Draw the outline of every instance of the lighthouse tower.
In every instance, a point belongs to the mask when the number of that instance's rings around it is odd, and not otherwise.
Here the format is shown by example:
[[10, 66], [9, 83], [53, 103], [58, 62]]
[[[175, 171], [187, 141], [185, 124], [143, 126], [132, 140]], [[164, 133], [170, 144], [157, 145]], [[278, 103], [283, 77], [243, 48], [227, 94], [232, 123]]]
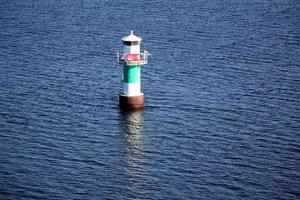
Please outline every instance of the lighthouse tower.
[[120, 94], [119, 99], [119, 104], [122, 109], [135, 109], [144, 107], [144, 95], [141, 91], [141, 66], [148, 63], [148, 59], [149, 53], [146, 51], [141, 52], [140, 48], [140, 44], [142, 39], [133, 34], [132, 30], [130, 35], [122, 38], [123, 46], [124, 44], [123, 53], [118, 53], [118, 57], [117, 59], [118, 63], [123, 65], [123, 93]]

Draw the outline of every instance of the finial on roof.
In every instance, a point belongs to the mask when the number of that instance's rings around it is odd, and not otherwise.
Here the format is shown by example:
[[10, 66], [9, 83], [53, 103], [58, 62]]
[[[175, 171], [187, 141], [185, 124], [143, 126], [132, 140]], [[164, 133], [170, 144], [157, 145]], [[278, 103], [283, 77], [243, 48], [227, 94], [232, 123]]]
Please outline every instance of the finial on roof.
[[122, 38], [122, 41], [135, 42], [140, 42], [142, 39], [139, 37], [133, 34], [133, 31], [131, 31], [131, 34], [127, 36]]

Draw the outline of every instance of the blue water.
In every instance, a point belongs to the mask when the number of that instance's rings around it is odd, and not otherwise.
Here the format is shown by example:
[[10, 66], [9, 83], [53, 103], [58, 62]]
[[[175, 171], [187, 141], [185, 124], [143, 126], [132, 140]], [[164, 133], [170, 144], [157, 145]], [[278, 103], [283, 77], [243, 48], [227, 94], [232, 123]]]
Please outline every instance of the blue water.
[[[177, 0], [133, 1], [66, 0], [62, 1], [2, 0], [0, 6], [0, 199], [238, 199], [300, 199], [300, 2], [296, 0], [275, 0], [271, 1], [251, 0], [202, 0], [181, 1]], [[142, 47], [153, 54], [149, 63], [142, 68], [142, 86], [146, 99], [145, 111], [123, 113], [118, 109], [118, 95], [121, 91], [122, 68], [115, 63], [115, 52], [122, 48], [121, 38], [129, 34], [131, 30], [143, 38]]]

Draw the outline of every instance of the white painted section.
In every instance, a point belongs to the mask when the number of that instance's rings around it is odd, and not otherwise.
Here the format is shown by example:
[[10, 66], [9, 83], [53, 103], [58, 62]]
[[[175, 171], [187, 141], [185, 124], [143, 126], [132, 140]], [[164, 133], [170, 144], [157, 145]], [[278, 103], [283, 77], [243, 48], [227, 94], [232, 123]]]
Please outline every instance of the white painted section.
[[131, 96], [136, 96], [141, 94], [140, 90], [141, 86], [140, 82], [136, 83], [123, 83], [123, 94]]
[[130, 52], [132, 54], [140, 54], [140, 45], [132, 45], [134, 46], [129, 46], [131, 47]]
[[129, 54], [140, 54], [140, 45], [139, 44], [137, 45], [130, 46], [124, 45], [124, 53]]

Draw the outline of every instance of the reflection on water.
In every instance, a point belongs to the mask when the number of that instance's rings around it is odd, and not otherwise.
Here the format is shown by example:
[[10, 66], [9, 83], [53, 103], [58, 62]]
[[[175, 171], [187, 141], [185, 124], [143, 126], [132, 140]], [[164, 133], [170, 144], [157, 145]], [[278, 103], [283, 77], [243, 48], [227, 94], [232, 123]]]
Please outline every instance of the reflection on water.
[[134, 179], [136, 173], [137, 174], [141, 172], [139, 171], [144, 171], [144, 167], [143, 167], [146, 161], [145, 158], [146, 158], [145, 153], [143, 150], [143, 144], [145, 137], [144, 138], [143, 125], [143, 110], [138, 110], [136, 111], [125, 111], [121, 113], [122, 119], [122, 124], [124, 143], [125, 152], [124, 159], [126, 163], [126, 170], [129, 176]]
[[122, 119], [123, 127], [123, 132], [128, 141], [128, 142], [133, 144], [139, 141], [139, 139], [141, 136], [141, 134], [143, 126], [143, 110], [137, 110], [135, 111], [123, 111], [122, 114], [123, 121]]

